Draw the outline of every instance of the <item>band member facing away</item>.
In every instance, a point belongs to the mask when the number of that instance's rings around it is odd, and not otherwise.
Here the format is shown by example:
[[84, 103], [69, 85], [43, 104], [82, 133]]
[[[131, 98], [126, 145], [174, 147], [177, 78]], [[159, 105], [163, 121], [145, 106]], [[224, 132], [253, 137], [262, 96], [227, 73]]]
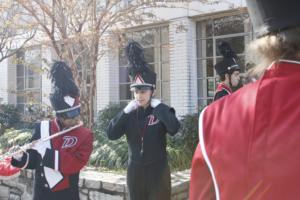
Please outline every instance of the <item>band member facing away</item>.
[[218, 45], [218, 49], [220, 53], [223, 57], [223, 60], [217, 63], [214, 67], [216, 71], [220, 78], [221, 82], [218, 84], [214, 98], [214, 102], [222, 97], [232, 93], [233, 88], [237, 87], [239, 83], [240, 79], [240, 68], [236, 61], [237, 57], [235, 53], [230, 46], [226, 41], [220, 41]]
[[176, 117], [174, 109], [160, 102], [160, 100], [153, 98], [155, 90], [156, 79], [156, 75], [149, 67], [144, 58], [143, 48], [138, 43], [133, 41], [128, 44], [126, 48], [126, 54], [130, 64], [129, 73], [132, 83], [130, 87], [134, 94], [134, 99], [116, 116], [110, 122], [107, 133], [109, 139], [114, 140], [118, 139], [125, 134], [129, 145], [129, 157], [127, 175], [127, 183], [129, 191], [129, 196], [130, 200], [166, 200], [170, 199], [171, 186], [170, 177], [170, 170], [168, 165], [166, 147], [166, 133], [172, 135], [176, 134], [180, 126], [179, 122]]
[[251, 45], [252, 52], [256, 61], [258, 61], [257, 70], [263, 73], [261, 77], [256, 82], [248, 84], [231, 95], [216, 102], [207, 107], [201, 114], [199, 120], [199, 137], [200, 143], [195, 152], [192, 165], [190, 188], [190, 200], [212, 199], [223, 200], [248, 199], [278, 200], [287, 199], [299, 199], [300, 193], [300, 175], [299, 171], [300, 165], [300, 121], [300, 94], [299, 90], [300, 86], [300, 2], [296, 0], [246, 0], [251, 18], [257, 38]]
[[[92, 150], [93, 136], [91, 130], [81, 126], [53, 139], [43, 142], [38, 142], [30, 149], [21, 155], [15, 156], [12, 160], [12, 165], [20, 168], [35, 169], [34, 192], [33, 200], [79, 200], [79, 191], [78, 187], [79, 175], [80, 170], [86, 165]], [[37, 124], [32, 141], [47, 137], [68, 128], [76, 126], [80, 123], [80, 110], [79, 91], [73, 79], [71, 70], [67, 64], [63, 62], [58, 61], [53, 64], [51, 71], [51, 77], [54, 91], [50, 96], [51, 103], [56, 113], [56, 119], [48, 121], [43, 121]]]

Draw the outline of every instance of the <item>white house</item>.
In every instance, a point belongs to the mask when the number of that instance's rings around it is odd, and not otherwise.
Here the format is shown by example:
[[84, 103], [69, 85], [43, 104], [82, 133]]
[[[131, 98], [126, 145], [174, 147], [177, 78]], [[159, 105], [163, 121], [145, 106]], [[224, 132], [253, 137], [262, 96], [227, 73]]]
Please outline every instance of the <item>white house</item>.
[[[146, 59], [155, 70], [157, 74], [157, 97], [175, 108], [178, 115], [183, 115], [196, 112], [202, 107], [212, 101], [216, 85], [217, 77], [212, 66], [221, 58], [216, 51], [216, 44], [218, 40], [223, 39], [229, 41], [239, 56], [242, 68], [245, 64], [244, 46], [252, 40], [252, 27], [243, 0], [227, 0], [222, 3], [214, 4], [203, 4], [197, 1], [192, 1], [188, 3], [182, 3], [182, 8], [162, 8], [153, 10], [161, 20], [161, 22], [131, 28], [125, 30], [127, 37], [140, 42], [145, 49]], [[0, 97], [1, 103], [8, 103], [17, 105], [19, 109], [24, 111], [26, 105], [33, 101], [38, 103], [49, 104], [48, 96], [50, 92], [51, 85], [46, 73], [41, 73], [45, 68], [44, 59], [51, 60], [54, 56], [49, 49], [39, 45], [28, 49], [24, 52], [18, 54], [17, 58], [30, 63], [31, 67], [24, 66], [13, 61], [14, 59], [8, 59], [1, 63], [0, 70], [1, 75], [0, 84]], [[127, 75], [126, 60], [122, 49], [117, 52], [108, 49], [105, 56], [100, 61], [97, 70], [97, 87], [96, 106], [97, 110], [103, 109], [110, 103], [118, 103], [127, 102], [131, 97], [129, 90], [129, 79]], [[27, 98], [19, 94], [31, 94]]]

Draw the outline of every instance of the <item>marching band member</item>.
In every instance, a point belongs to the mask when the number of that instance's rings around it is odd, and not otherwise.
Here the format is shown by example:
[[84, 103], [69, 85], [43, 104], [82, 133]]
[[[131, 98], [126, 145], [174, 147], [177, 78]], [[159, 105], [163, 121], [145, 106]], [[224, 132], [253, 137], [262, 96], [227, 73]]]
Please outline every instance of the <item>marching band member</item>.
[[217, 63], [214, 67], [216, 71], [219, 76], [221, 81], [218, 85], [214, 97], [213, 101], [215, 101], [219, 99], [224, 96], [228, 95], [232, 93], [233, 88], [238, 86], [240, 79], [240, 68], [237, 62], [236, 63], [237, 56], [230, 46], [226, 41], [220, 41], [218, 45], [218, 49], [220, 53], [223, 57], [223, 60]]
[[[21, 155], [14, 156], [11, 162], [13, 166], [28, 169], [35, 169], [34, 194], [33, 200], [79, 200], [79, 193], [78, 184], [80, 171], [86, 164], [92, 151], [93, 136], [90, 129], [81, 126], [49, 141], [39, 141], [34, 143], [33, 147]], [[56, 113], [56, 118], [49, 121], [43, 121], [37, 124], [31, 142], [42, 138], [46, 138], [60, 131], [71, 127], [76, 126], [80, 123], [80, 108], [79, 91], [73, 80], [71, 69], [66, 63], [58, 61], [53, 64], [51, 71], [51, 76], [54, 91], [49, 98]]]
[[109, 125], [107, 134], [109, 139], [115, 140], [121, 137], [125, 134], [129, 145], [129, 157], [127, 175], [127, 183], [129, 191], [129, 196], [130, 200], [169, 200], [171, 191], [170, 170], [168, 165], [166, 147], [166, 133], [172, 135], [176, 134], [180, 126], [179, 122], [176, 117], [174, 109], [160, 102], [160, 100], [153, 98], [156, 82], [156, 75], [149, 67], [144, 59], [143, 48], [136, 42], [130, 42], [125, 49], [130, 65], [129, 72], [132, 83], [130, 87], [134, 94], [134, 99], [116, 116], [112, 119]]
[[193, 158], [190, 187], [190, 200], [220, 199], [224, 200], [259, 199], [268, 200], [299, 199], [300, 193], [300, 163], [299, 159], [300, 155], [300, 109], [299, 105], [300, 99], [299, 89], [300, 85], [300, 17], [299, 13], [300, 5], [299, 0], [246, 0], [251, 19], [258, 38], [251, 45], [255, 61], [259, 61], [256, 71], [263, 73], [261, 78], [254, 83], [250, 83], [227, 97], [221, 99], [207, 107], [201, 114], [199, 120], [199, 144]]

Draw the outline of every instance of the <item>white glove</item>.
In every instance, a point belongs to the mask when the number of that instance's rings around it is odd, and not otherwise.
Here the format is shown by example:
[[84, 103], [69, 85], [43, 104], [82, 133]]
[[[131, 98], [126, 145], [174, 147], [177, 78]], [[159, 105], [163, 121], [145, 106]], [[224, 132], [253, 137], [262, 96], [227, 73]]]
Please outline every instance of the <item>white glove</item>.
[[154, 108], [158, 106], [161, 102], [159, 99], [153, 99], [155, 98], [151, 99], [151, 107]]
[[42, 141], [37, 141], [32, 147], [33, 150], [34, 148], [37, 152], [38, 150], [38, 152], [42, 157], [43, 158], [46, 152], [46, 147], [44, 146], [44, 142]]
[[127, 114], [134, 110], [138, 108], [138, 104], [136, 100], [132, 100], [132, 101], [128, 103], [128, 105], [122, 110]]
[[[22, 151], [12, 156], [13, 158], [14, 159], [20, 161], [21, 161], [22, 157], [23, 157], [23, 153], [25, 152]], [[13, 147], [9, 149], [9, 151], [16, 152], [16, 151], [20, 151], [21, 150], [20, 146], [13, 146]]]

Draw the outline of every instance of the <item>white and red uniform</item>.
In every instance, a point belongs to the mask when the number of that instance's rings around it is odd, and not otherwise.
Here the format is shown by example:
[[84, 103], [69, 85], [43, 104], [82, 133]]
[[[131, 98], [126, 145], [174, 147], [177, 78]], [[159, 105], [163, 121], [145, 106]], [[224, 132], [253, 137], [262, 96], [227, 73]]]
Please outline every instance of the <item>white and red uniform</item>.
[[[25, 153], [20, 161], [13, 159], [12, 164], [17, 167], [31, 169], [35, 169], [34, 200], [79, 200], [78, 182], [79, 180], [79, 172], [86, 164], [92, 151], [93, 136], [91, 130], [84, 127], [79, 127], [53, 139], [43, 143], [47, 149], [43, 159], [40, 154], [35, 150], [29, 148], [28, 152], [29, 158]], [[43, 121], [37, 125], [32, 140], [35, 140], [47, 137], [60, 131], [60, 127], [55, 119], [51, 121]]]
[[208, 106], [201, 114], [199, 120], [199, 144], [193, 157], [190, 187], [190, 200], [220, 199], [225, 200], [257, 199], [272, 200], [290, 200], [299, 199], [300, 195], [300, 116], [300, 62], [282, 60], [271, 65], [267, 70], [262, 78], [256, 82], [245, 86], [236, 92], [217, 101]]
[[213, 101], [215, 101], [219, 99], [224, 96], [231, 94], [232, 92], [231, 88], [224, 83], [222, 82], [218, 84], [214, 97]]

